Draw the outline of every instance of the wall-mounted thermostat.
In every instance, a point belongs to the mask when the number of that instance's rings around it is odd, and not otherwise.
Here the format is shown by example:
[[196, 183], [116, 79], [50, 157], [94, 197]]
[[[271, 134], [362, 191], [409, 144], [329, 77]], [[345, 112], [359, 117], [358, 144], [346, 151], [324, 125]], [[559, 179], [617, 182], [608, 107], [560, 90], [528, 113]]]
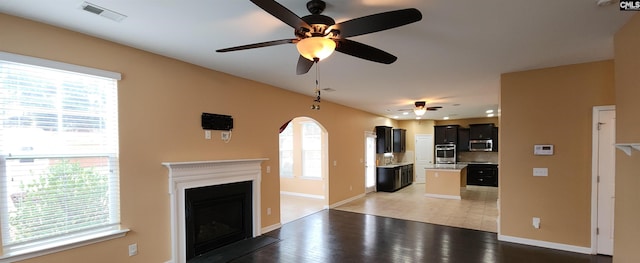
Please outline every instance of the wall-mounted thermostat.
[[554, 153], [554, 149], [553, 145], [534, 145], [534, 155], [553, 155]]

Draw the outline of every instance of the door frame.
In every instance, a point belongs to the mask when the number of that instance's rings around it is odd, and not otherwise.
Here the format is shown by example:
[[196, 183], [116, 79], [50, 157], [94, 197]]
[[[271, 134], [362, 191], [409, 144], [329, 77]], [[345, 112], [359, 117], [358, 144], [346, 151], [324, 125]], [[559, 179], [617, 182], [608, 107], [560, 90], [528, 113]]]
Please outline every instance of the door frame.
[[592, 183], [591, 198], [591, 250], [592, 254], [597, 254], [597, 242], [598, 212], [598, 171], [599, 141], [598, 130], [599, 114], [601, 111], [605, 111], [616, 110], [615, 105], [609, 105], [605, 106], [594, 106], [592, 116], [592, 178], [591, 185]]
[[[377, 136], [375, 132], [369, 131], [365, 131], [364, 135], [364, 149], [365, 153], [364, 155], [365, 157], [363, 161], [364, 166], [364, 184], [365, 194], [369, 193], [370, 192], [375, 192], [377, 191], [376, 186], [376, 162], [375, 164], [376, 156], [376, 144], [375, 146]], [[372, 137], [374, 141], [374, 145], [373, 152], [371, 153], [374, 160], [372, 164], [367, 162], [368, 151], [367, 144], [367, 140]], [[373, 167], [373, 176], [374, 184], [372, 188], [369, 188], [367, 185], [368, 165], [369, 166]]]
[[427, 182], [418, 182], [418, 173], [422, 173], [422, 176], [425, 176], [424, 171], [425, 170], [418, 167], [422, 165], [422, 164], [418, 165], [418, 153], [417, 155], [418, 149], [418, 144], [417, 142], [419, 137], [431, 137], [430, 144], [431, 151], [430, 152], [432, 155], [430, 160], [428, 160], [428, 164], [434, 164], [435, 162], [435, 153], [434, 155], [435, 147], [435, 134], [415, 134], [414, 137], [414, 145], [416, 149], [414, 149], [414, 183], [418, 183], [423, 184]]

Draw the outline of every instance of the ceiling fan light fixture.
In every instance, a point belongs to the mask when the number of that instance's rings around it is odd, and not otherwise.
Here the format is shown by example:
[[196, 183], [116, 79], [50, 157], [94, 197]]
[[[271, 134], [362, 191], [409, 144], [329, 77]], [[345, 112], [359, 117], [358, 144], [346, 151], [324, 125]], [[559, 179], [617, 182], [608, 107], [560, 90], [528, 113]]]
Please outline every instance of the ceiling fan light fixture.
[[424, 101], [418, 101], [416, 102], [415, 103], [415, 107], [414, 111], [415, 115], [420, 116], [424, 115], [425, 114], [427, 110], [425, 106], [426, 106], [426, 102]]
[[309, 37], [301, 40], [296, 44], [296, 46], [301, 56], [312, 61], [315, 61], [315, 59], [322, 60], [332, 54], [336, 47], [336, 43], [331, 39], [323, 37]]

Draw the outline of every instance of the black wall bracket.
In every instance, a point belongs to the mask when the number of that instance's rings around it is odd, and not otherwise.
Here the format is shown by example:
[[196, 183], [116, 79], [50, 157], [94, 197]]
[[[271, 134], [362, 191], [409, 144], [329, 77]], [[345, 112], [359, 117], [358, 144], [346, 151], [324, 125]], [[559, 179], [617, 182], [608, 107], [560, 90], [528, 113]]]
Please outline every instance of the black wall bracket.
[[202, 113], [201, 122], [202, 128], [205, 130], [225, 130], [229, 131], [233, 129], [233, 118], [228, 115], [224, 115], [208, 113]]

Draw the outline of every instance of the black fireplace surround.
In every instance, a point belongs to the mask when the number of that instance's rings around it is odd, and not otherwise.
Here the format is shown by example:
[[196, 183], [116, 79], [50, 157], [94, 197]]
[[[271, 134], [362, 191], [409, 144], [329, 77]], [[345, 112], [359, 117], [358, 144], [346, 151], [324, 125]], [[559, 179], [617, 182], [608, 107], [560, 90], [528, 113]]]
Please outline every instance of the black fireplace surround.
[[188, 260], [212, 250], [253, 236], [252, 229], [253, 229], [252, 222], [253, 218], [252, 211], [252, 181], [241, 182], [186, 189], [185, 194], [186, 250], [186, 259]]

